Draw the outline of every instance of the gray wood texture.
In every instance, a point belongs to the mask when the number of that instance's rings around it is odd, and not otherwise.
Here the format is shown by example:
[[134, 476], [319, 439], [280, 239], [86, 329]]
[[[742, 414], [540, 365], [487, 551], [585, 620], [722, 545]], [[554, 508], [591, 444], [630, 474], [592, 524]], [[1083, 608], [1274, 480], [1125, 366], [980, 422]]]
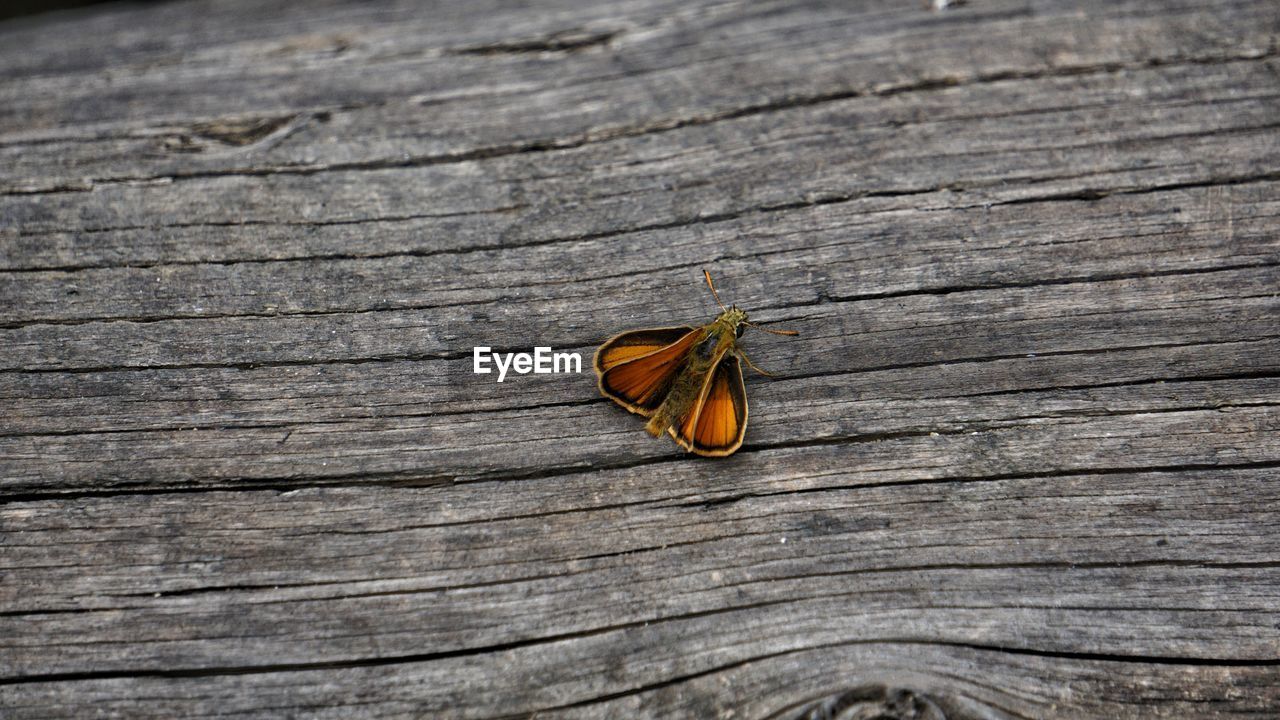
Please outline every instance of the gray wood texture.
[[[628, 0], [446, 3], [230, 2], [105, 5], [0, 24], [0, 717], [878, 718], [1274, 718], [1280, 710], [1280, 11], [1274, 0], [1211, 2], [974, 0], [939, 11], [924, 3]], [[713, 271], [725, 300], [803, 334], [794, 340], [749, 332], [744, 346], [776, 379], [748, 378], [751, 416], [745, 447], [726, 460], [692, 458], [598, 395], [588, 364], [595, 345], [624, 328], [707, 322], [715, 311], [699, 275]], [[543, 345], [583, 354], [585, 374], [507, 377], [471, 373], [473, 345], [512, 351]]]

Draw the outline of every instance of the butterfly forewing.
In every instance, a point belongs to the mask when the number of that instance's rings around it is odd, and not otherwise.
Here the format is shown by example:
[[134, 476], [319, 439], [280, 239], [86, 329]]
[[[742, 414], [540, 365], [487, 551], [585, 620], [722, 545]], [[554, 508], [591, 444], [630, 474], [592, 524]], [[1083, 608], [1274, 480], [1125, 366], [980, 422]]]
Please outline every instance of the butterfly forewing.
[[710, 374], [698, 402], [680, 422], [671, 428], [670, 433], [682, 447], [701, 455], [721, 456], [733, 453], [742, 443], [746, 428], [748, 411], [744, 384], [738, 357], [726, 352]]
[[680, 340], [695, 328], [687, 326], [644, 329], [621, 333], [608, 340], [598, 350], [594, 359], [596, 371], [602, 372], [615, 366], [660, 350]]
[[703, 333], [699, 330], [687, 327], [671, 327], [639, 330], [620, 334], [607, 342], [596, 352], [595, 363], [601, 392], [633, 412], [648, 416], [660, 405], [683, 365], [685, 357]]

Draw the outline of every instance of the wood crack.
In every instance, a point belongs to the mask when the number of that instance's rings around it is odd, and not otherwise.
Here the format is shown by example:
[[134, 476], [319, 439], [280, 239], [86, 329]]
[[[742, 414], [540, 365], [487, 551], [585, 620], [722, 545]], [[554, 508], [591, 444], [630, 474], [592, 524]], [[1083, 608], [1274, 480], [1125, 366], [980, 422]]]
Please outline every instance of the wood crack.
[[578, 52], [595, 47], [606, 46], [615, 38], [622, 34], [621, 30], [592, 31], [579, 28], [574, 28], [539, 37], [490, 43], [456, 48], [444, 51], [449, 54], [490, 56], [494, 55], [527, 54], [566, 54]]
[[[969, 292], [1101, 283], [1124, 280], [1197, 275], [1253, 269], [1280, 267], [1280, 263], [1267, 261], [1225, 264], [1208, 267], [1175, 268], [1166, 270], [1120, 273], [1103, 273], [996, 283], [974, 283], [931, 288], [915, 288], [900, 291], [825, 295], [818, 304], [854, 302], [924, 296], [938, 296]], [[525, 298], [486, 297], [482, 299], [425, 304], [409, 304], [367, 308], [281, 311], [257, 313], [231, 313], [179, 314], [148, 316], [102, 316], [64, 319], [40, 318], [0, 324], [0, 330], [12, 330], [42, 326], [71, 327], [99, 323], [125, 323], [138, 325], [191, 320], [218, 320], [252, 318], [318, 317], [364, 315], [381, 313], [427, 311], [441, 308], [521, 300]], [[792, 305], [766, 306], [756, 310], [785, 310], [814, 305], [797, 303]], [[675, 269], [704, 266], [709, 260], [678, 265]], [[457, 359], [469, 357], [469, 353], [452, 357], [438, 357], [434, 359]], [[638, 273], [623, 273], [611, 277], [632, 277]], [[540, 284], [557, 285], [568, 283], [556, 281]], [[737, 258], [725, 256], [714, 259], [718, 261]], [[665, 274], [674, 268], [663, 268]]]
[[[795, 602], [791, 599], [758, 602], [635, 621], [581, 631], [549, 635], [456, 650], [341, 660], [232, 666], [216, 666], [162, 669], [148, 668], [32, 674], [0, 677], [0, 686], [19, 684], [143, 678], [181, 679], [253, 674], [317, 671], [431, 662], [461, 657], [506, 652], [534, 646], [582, 639], [626, 630], [661, 622], [675, 622], [722, 614], [746, 611]], [[989, 652], [1063, 659], [1127, 663], [1245, 667], [1280, 666], [1280, 658], [1235, 658], [1212, 656], [1152, 655], [1110, 653], [1070, 652], [1026, 647], [991, 645], [931, 639], [886, 637], [824, 643], [749, 658], [705, 671], [657, 684], [662, 686], [683, 682], [690, 678], [710, 674], [776, 656], [852, 644], [902, 644], [956, 647]], [[615, 694], [618, 698], [644, 690], [635, 689]], [[586, 704], [599, 702], [606, 698], [594, 698]]]
[[[336, 488], [425, 488], [439, 486], [558, 478], [577, 474], [624, 470], [688, 461], [685, 456], [675, 454], [596, 464], [589, 468], [576, 465], [553, 467], [530, 471], [509, 470], [498, 473], [436, 476], [426, 475], [419, 471], [349, 473], [320, 476], [261, 478], [253, 480], [222, 479], [225, 484], [201, 486], [146, 487], [141, 485], [98, 490], [34, 491], [0, 492], [0, 506], [26, 503], [134, 496], [234, 492], [273, 492], [280, 494], [306, 490]], [[980, 475], [956, 475], [906, 480], [829, 486], [783, 491], [777, 494], [797, 494], [906, 486], [1088, 476], [1280, 468], [1280, 460], [1237, 463], [1190, 463], [1157, 466], [1081, 467], [1042, 471]], [[738, 452], [762, 452], [813, 448], [847, 443], [841, 436], [814, 440], [778, 442], [765, 445], [745, 446]], [[867, 435], [861, 436], [893, 439], [886, 433], [879, 436]], [[903, 435], [908, 437], [931, 434], [925, 432]], [[705, 500], [688, 504], [701, 508]]]

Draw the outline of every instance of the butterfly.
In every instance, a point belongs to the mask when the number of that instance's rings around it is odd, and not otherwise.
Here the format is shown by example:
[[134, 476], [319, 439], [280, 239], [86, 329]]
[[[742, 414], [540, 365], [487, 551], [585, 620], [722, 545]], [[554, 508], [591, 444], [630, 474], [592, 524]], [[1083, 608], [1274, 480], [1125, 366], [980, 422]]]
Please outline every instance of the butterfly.
[[733, 454], [742, 444], [748, 419], [748, 407], [740, 360], [761, 374], [770, 375], [754, 365], [737, 344], [747, 326], [774, 334], [796, 336], [797, 331], [768, 329], [749, 322], [747, 313], [733, 305], [727, 308], [721, 303], [708, 270], [703, 270], [705, 280], [722, 312], [711, 323], [697, 328], [686, 326], [641, 329], [624, 332], [607, 340], [596, 352], [593, 362], [600, 392], [629, 411], [647, 418], [646, 430], [656, 438], [667, 432], [684, 450], [708, 457], [721, 457]]

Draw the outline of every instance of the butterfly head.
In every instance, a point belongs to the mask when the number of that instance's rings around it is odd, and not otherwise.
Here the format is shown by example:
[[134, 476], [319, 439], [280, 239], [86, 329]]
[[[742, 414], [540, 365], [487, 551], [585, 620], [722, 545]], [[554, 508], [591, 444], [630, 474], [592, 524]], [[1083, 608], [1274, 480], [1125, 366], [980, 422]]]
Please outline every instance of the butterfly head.
[[737, 337], [741, 337], [746, 327], [748, 316], [746, 312], [736, 307], [736, 304], [724, 310], [717, 318], [716, 323]]

